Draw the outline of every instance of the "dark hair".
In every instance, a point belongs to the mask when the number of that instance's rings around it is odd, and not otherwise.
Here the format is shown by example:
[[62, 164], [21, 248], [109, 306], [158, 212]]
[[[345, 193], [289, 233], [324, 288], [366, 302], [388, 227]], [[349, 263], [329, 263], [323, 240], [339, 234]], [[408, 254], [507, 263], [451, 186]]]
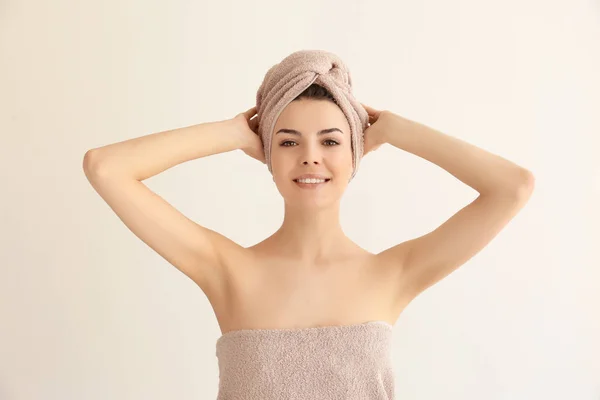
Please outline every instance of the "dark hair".
[[319, 100], [326, 100], [331, 101], [337, 105], [337, 102], [331, 93], [325, 88], [317, 84], [313, 83], [293, 100], [299, 100], [303, 98]]

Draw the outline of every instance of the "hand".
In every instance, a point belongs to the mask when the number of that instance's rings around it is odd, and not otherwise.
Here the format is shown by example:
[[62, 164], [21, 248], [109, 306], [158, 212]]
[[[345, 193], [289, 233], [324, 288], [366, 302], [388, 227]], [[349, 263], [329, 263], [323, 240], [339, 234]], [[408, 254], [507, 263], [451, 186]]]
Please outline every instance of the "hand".
[[235, 127], [236, 132], [240, 135], [240, 149], [249, 156], [260, 161], [264, 164], [266, 163], [263, 144], [257, 132], [258, 118], [251, 119], [256, 115], [256, 105], [250, 109], [237, 115], [231, 120]]
[[367, 112], [369, 117], [369, 126], [364, 131], [364, 147], [363, 156], [379, 148], [382, 144], [387, 142], [385, 134], [387, 132], [386, 128], [390, 118], [390, 112], [385, 110], [381, 111], [361, 103]]

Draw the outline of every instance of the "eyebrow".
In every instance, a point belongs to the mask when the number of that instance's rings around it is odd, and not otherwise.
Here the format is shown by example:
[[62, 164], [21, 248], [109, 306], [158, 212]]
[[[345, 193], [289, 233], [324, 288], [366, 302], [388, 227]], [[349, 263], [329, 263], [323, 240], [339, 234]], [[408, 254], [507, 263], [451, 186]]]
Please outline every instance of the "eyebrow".
[[[290, 129], [282, 128], [276, 132], [276, 134], [283, 133], [287, 133], [302, 136], [302, 133], [296, 130], [292, 129]], [[343, 134], [343, 133], [344, 132], [337, 128], [327, 128], [329, 129], [324, 129], [317, 132], [317, 135], [322, 135], [337, 131]]]

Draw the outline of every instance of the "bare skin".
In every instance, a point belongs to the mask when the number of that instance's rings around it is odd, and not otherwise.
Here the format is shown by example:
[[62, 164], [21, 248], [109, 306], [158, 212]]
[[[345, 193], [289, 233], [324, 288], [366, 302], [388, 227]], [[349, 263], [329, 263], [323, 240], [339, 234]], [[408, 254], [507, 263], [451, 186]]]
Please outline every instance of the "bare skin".
[[251, 247], [231, 252], [219, 281], [221, 285], [213, 293], [207, 294], [223, 333], [241, 329], [273, 329], [355, 324], [375, 320], [386, 321], [393, 326], [403, 308], [397, 298], [398, 278], [392, 275], [399, 269], [384, 268], [377, 255], [352, 245], [340, 251], [339, 258], [317, 266], [290, 259], [274, 248], [268, 240]]
[[[347, 186], [352, 169], [349, 124], [335, 104], [321, 101], [297, 101], [289, 105], [281, 114], [275, 128], [276, 133], [280, 128], [293, 128], [302, 134], [279, 133], [274, 136], [271, 149], [274, 180], [285, 202], [285, 212], [283, 224], [277, 232], [256, 245], [246, 248], [232, 246], [235, 250], [229, 251], [224, 259], [222, 285], [215, 293], [215, 298], [210, 300], [223, 333], [241, 329], [280, 329], [338, 325], [349, 325], [378, 320], [394, 324], [403, 307], [398, 296], [399, 269], [386, 267], [382, 258], [365, 250], [349, 239], [341, 229], [339, 218], [340, 199]], [[320, 172], [333, 180], [320, 192], [298, 189], [292, 178], [304, 173]], [[322, 127], [339, 127], [342, 132], [333, 132], [325, 136], [314, 135]], [[253, 154], [261, 153], [255, 147]]]
[[[271, 149], [274, 182], [286, 203], [283, 224], [273, 235], [247, 249], [222, 235], [190, 220], [141, 182], [146, 179], [183, 162], [210, 155], [240, 149], [250, 156], [265, 163], [261, 142], [250, 119], [256, 110], [251, 109], [230, 120], [200, 124], [144, 136], [90, 150], [85, 155], [82, 168], [92, 186], [131, 231], [166, 260], [191, 279], [203, 290], [212, 305], [222, 333], [242, 329], [277, 329], [356, 324], [378, 320], [394, 325], [402, 310], [420, 293], [451, 273], [486, 246], [528, 201], [533, 189], [533, 175], [525, 169], [489, 152], [386, 111], [381, 112], [368, 107], [371, 125], [365, 132], [365, 154], [386, 142], [435, 163], [480, 193], [476, 199], [428, 234], [396, 245], [375, 255], [365, 250], [345, 236], [339, 222], [339, 205], [352, 171], [349, 127], [340, 109], [326, 101], [301, 101], [289, 104], [277, 120], [275, 129], [294, 129], [297, 133], [283, 132], [275, 134]], [[317, 190], [302, 189], [292, 180], [305, 173], [321, 173], [332, 180]], [[341, 131], [318, 135], [319, 131], [333, 127]]]

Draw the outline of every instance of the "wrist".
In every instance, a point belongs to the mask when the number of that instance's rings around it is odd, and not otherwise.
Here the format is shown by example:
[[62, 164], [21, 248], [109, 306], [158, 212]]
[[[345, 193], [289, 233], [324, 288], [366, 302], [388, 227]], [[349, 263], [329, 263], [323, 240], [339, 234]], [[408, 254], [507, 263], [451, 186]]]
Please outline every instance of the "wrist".
[[388, 144], [392, 141], [397, 140], [397, 136], [404, 133], [405, 134], [410, 131], [413, 131], [420, 125], [414, 121], [410, 120], [399, 115], [388, 111], [386, 117], [384, 125], [385, 136], [385, 140]]
[[243, 116], [239, 115], [235, 118], [227, 121], [232, 134], [236, 139], [239, 147], [238, 148], [243, 150], [255, 147], [257, 138], [260, 139], [259, 135], [250, 128], [249, 125], [252, 126], [252, 123], [249, 124], [247, 120]]
[[379, 135], [379, 142], [383, 144], [386, 143], [390, 143], [390, 142], [395, 131], [397, 131], [397, 127], [398, 121], [395, 119], [399, 116], [389, 111], [385, 110], [380, 113], [378, 120], [376, 124], [380, 123]]
[[237, 149], [243, 149], [246, 145], [242, 134], [237, 122], [233, 119], [228, 119], [226, 120], [218, 121], [219, 126], [219, 130], [223, 132], [223, 138], [230, 142], [230, 147]]

